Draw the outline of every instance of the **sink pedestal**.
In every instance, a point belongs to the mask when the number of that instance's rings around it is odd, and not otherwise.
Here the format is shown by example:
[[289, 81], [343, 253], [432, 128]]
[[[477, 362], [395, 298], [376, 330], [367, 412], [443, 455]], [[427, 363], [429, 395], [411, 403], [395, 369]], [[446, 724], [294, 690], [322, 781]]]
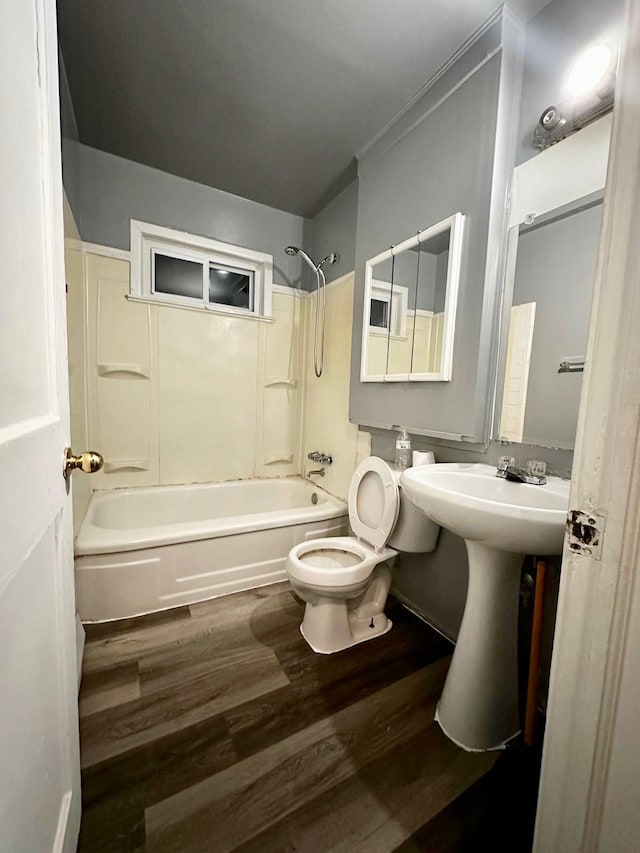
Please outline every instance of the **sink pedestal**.
[[437, 714], [441, 727], [452, 740], [470, 750], [499, 749], [519, 732], [517, 658], [517, 637], [520, 571], [524, 554], [560, 555], [562, 551], [569, 496], [569, 482], [550, 476], [545, 486], [511, 482], [496, 476], [496, 469], [485, 464], [445, 463], [407, 469], [401, 476], [400, 485], [404, 492], [426, 516], [465, 540], [469, 559], [469, 580], [466, 604], [458, 640]]
[[498, 749], [519, 732], [517, 645], [520, 575], [523, 555], [495, 549], [474, 541], [465, 540], [469, 561], [469, 582], [464, 614], [451, 665], [437, 710], [436, 717], [443, 730], [452, 740], [468, 750], [485, 750]]

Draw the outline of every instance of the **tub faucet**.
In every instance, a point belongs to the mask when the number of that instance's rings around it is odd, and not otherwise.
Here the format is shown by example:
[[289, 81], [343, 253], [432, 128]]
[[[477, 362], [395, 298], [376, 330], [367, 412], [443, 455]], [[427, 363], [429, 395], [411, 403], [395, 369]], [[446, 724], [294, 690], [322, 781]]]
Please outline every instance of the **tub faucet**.
[[317, 476], [324, 477], [326, 472], [324, 467], [322, 467], [317, 470], [314, 470], [308, 471], [307, 476]]
[[310, 461], [317, 462], [324, 464], [331, 465], [333, 460], [331, 455], [328, 455], [322, 452], [314, 451], [308, 453], [307, 457]]

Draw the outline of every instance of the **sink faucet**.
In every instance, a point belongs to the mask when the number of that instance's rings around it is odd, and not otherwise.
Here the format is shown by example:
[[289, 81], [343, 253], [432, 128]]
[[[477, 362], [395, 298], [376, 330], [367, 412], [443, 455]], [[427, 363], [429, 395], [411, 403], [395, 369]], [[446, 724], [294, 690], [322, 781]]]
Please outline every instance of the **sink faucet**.
[[526, 468], [516, 465], [516, 461], [514, 457], [503, 456], [498, 460], [496, 476], [512, 481], [535, 485], [542, 485], [546, 484], [546, 463], [538, 460], [531, 460], [527, 462]]

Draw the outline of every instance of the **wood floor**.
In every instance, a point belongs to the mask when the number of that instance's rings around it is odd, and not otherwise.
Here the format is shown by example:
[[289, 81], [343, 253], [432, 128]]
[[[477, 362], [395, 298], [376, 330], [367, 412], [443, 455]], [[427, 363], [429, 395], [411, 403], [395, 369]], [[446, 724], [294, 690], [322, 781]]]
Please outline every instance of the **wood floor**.
[[[398, 604], [386, 609], [395, 624], [390, 633], [333, 656], [314, 655], [299, 633], [303, 607], [283, 583], [151, 616], [88, 628], [80, 699], [83, 806], [79, 851], [218, 853], [225, 851], [412, 851], [484, 850], [488, 832], [494, 849], [526, 850], [530, 842], [530, 819], [525, 815], [517, 826], [504, 819], [504, 804], [522, 777], [522, 759], [464, 752], [449, 741], [432, 719], [449, 663], [452, 646]], [[507, 846], [495, 846], [501, 834]], [[516, 802], [505, 813], [513, 818]]]

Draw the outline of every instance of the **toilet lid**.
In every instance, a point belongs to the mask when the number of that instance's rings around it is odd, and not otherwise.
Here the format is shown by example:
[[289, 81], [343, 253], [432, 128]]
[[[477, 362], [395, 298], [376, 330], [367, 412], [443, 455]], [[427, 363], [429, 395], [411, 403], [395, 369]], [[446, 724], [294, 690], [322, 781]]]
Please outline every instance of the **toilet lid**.
[[398, 483], [390, 466], [380, 458], [372, 456], [362, 461], [357, 467], [350, 484], [348, 499], [349, 518], [353, 532], [360, 539], [378, 550], [382, 549], [389, 539], [397, 521], [400, 500]]

